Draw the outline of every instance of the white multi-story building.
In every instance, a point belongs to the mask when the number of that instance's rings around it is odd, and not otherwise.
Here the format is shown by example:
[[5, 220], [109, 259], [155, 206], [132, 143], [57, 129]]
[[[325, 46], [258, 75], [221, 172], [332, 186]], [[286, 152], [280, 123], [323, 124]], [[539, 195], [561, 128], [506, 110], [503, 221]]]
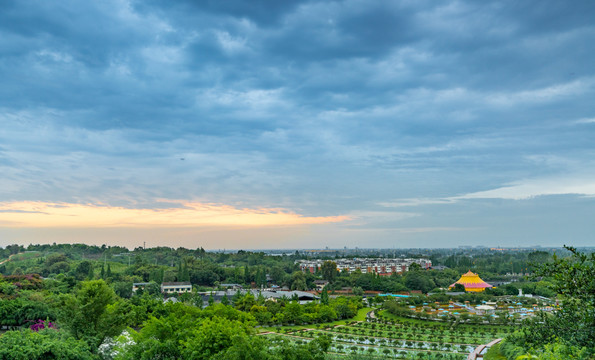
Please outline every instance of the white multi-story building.
[[[408, 259], [362, 258], [354, 258], [352, 259], [336, 259], [330, 260], [336, 263], [338, 271], [352, 273], [359, 269], [363, 273], [373, 273], [381, 275], [390, 275], [394, 273], [402, 273], [408, 271], [411, 264], [416, 263], [423, 269], [429, 269], [432, 265], [431, 260], [427, 259]], [[323, 263], [328, 260], [317, 259], [313, 260], [300, 260], [295, 262], [299, 264], [302, 271], [308, 271], [313, 273], [320, 269]]]
[[192, 286], [190, 282], [163, 282], [161, 286], [161, 292], [164, 293], [178, 293], [191, 292], [192, 290]]

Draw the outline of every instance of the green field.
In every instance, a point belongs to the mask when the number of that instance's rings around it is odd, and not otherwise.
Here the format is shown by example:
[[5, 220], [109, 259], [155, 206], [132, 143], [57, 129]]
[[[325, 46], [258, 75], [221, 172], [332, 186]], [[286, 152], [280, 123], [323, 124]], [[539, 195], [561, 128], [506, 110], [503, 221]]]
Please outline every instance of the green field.
[[381, 359], [464, 359], [478, 345], [487, 343], [497, 338], [505, 336], [512, 328], [493, 325], [453, 325], [448, 323], [396, 317], [379, 310], [380, 319], [367, 318], [366, 314], [372, 309], [366, 308], [360, 310], [356, 318], [346, 321], [339, 321], [319, 326], [287, 326], [275, 328], [266, 328], [266, 331], [276, 332], [262, 335], [273, 338], [281, 337], [300, 344], [304, 343], [319, 337], [325, 337], [331, 341], [331, 346], [329, 352], [332, 358], [361, 357]]

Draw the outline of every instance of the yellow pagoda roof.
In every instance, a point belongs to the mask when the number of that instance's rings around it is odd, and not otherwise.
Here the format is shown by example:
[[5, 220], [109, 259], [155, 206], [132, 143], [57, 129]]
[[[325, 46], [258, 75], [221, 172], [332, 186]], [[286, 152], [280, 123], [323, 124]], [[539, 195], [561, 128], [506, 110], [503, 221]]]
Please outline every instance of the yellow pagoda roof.
[[462, 284], [465, 288], [466, 291], [481, 291], [486, 289], [484, 288], [491, 288], [492, 286], [481, 279], [478, 275], [474, 273], [469, 270], [467, 273], [463, 274], [459, 280], [448, 287], [451, 288], [455, 286], [455, 284]]

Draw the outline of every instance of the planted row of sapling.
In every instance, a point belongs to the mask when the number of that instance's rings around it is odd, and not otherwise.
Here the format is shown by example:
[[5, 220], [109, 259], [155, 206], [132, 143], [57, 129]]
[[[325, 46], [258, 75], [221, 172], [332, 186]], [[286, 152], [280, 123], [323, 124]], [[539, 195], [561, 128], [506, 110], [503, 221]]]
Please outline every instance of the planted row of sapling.
[[351, 354], [364, 355], [376, 358], [431, 359], [462, 359], [479, 344], [483, 344], [497, 338], [505, 336], [514, 329], [505, 325], [492, 323], [478, 324], [463, 323], [454, 321], [437, 321], [400, 317], [377, 310], [376, 317], [368, 317], [364, 322], [350, 322], [344, 325], [334, 326], [320, 324], [311, 329], [303, 329], [285, 328], [277, 331], [285, 333], [284, 337], [298, 343], [307, 342], [317, 337], [326, 337], [331, 343], [329, 352], [338, 356], [343, 356]]
[[[438, 359], [451, 360], [465, 359], [468, 348], [463, 346], [455, 347], [450, 351], [426, 350], [422, 348], [401, 348], [386, 346], [381, 346], [361, 344], [347, 344], [333, 341], [329, 349], [329, 353], [335, 355], [343, 356], [353, 354], [370, 356], [374, 358], [385, 358], [432, 360]], [[298, 338], [292, 336], [291, 340], [297, 344], [303, 344], [311, 340]], [[288, 335], [284, 335], [286, 338]], [[333, 340], [331, 337], [329, 340]]]

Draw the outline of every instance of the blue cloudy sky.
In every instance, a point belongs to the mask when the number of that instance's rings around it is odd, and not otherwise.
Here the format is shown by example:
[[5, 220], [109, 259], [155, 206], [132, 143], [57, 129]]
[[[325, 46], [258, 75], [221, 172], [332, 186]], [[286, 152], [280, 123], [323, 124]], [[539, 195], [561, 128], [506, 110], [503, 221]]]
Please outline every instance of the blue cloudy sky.
[[5, 0], [0, 11], [0, 247], [11, 243], [80, 242], [156, 246], [223, 248], [366, 247], [444, 247], [464, 245], [511, 246], [595, 245], [595, 1], [390, 1], [360, 0], [328, 1], [163, 1], [51, 1]]

